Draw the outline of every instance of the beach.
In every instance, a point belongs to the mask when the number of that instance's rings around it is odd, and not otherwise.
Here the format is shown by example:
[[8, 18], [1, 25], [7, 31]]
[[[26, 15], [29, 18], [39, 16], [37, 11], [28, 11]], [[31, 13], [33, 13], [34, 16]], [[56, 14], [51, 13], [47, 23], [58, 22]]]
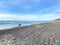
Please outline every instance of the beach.
[[56, 45], [60, 45], [60, 22], [58, 22], [54, 21], [54, 22], [47, 23], [37, 24], [25, 26], [19, 26], [8, 29], [6, 29], [0, 30], [0, 45], [52, 45], [52, 44]]

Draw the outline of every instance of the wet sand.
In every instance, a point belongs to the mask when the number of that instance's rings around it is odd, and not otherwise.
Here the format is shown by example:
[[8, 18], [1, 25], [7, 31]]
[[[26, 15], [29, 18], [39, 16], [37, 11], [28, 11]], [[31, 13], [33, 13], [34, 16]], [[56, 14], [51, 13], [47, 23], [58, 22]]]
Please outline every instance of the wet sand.
[[41, 24], [37, 24], [28, 26], [22, 26], [18, 27], [20, 26], [9, 29], [6, 29], [0, 30], [0, 45], [54, 45], [52, 44], [56, 45], [60, 45], [60, 22], [58, 22], [54, 21], [56, 22], [45, 23]]

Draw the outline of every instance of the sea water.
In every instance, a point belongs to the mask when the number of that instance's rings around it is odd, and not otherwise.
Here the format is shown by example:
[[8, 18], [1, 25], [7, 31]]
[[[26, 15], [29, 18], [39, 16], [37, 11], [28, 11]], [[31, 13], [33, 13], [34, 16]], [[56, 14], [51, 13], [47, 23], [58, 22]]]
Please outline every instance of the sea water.
[[21, 26], [25, 26], [29, 25], [38, 24], [46, 22], [49, 22], [47, 21], [0, 21], [0, 29], [12, 28], [20, 25], [18, 24], [21, 24]]

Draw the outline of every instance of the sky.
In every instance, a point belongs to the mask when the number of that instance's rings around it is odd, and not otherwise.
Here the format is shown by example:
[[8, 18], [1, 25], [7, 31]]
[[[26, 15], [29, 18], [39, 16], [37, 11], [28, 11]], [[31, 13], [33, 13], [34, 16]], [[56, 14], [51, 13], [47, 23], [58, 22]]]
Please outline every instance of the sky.
[[23, 21], [33, 21], [46, 20], [54, 20], [60, 18], [60, 0], [0, 0], [0, 20], [10, 20]]

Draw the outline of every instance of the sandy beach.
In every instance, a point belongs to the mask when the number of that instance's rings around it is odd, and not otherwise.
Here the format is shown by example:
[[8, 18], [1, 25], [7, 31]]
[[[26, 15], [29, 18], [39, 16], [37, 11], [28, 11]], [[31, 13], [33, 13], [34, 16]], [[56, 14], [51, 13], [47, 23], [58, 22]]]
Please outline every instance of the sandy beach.
[[40, 24], [36, 24], [28, 26], [22, 26], [18, 27], [20, 26], [16, 27], [10, 29], [6, 29], [0, 30], [0, 45], [53, 45], [51, 44], [56, 45], [60, 45], [60, 22], [55, 22], [57, 21], [53, 22]]

